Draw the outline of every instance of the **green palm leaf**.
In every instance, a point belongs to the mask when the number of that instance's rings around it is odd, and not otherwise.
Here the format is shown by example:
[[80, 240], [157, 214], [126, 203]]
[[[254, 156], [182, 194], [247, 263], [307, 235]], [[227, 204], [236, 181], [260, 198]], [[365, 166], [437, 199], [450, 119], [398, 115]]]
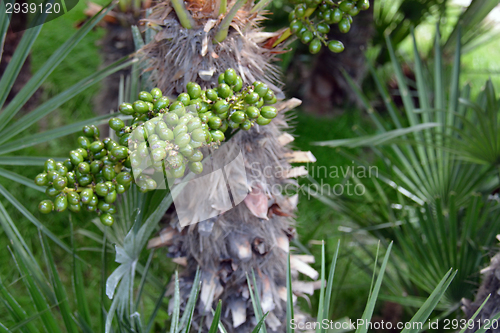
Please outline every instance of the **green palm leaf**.
[[[9, 123], [12, 118], [20, 111], [22, 107], [35, 92], [49, 75], [61, 62], [70, 52], [114, 6], [113, 2], [112, 2], [82, 26], [74, 35], [61, 45], [35, 74], [14, 98], [4, 109], [0, 115], [0, 131], [4, 129]], [[21, 62], [18, 66], [22, 66]]]
[[[106, 114], [98, 117], [64, 126], [51, 130], [31, 135], [15, 140], [9, 142], [0, 146], [0, 155], [12, 152], [54, 140], [80, 131], [84, 125], [91, 123], [98, 125], [107, 123], [109, 118], [113, 116], [112, 114]], [[121, 118], [126, 119], [126, 116], [117, 116]]]
[[0, 144], [1, 144], [7, 141], [29, 127], [55, 110], [61, 105], [75, 96], [88, 87], [98, 82], [109, 75], [129, 66], [137, 60], [130, 60], [126, 56], [111, 65], [97, 72], [82, 80], [66, 90], [50, 99], [39, 106], [34, 110], [21, 118], [2, 132], [2, 136], [0, 139]]

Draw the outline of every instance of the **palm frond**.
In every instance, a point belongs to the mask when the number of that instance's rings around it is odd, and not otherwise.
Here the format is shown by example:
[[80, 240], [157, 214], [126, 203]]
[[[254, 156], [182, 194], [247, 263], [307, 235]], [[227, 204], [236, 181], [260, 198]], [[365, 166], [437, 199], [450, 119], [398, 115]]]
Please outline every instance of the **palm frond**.
[[[379, 238], [397, 240], [395, 264], [403, 264], [407, 269], [399, 270], [397, 275], [390, 277], [400, 281], [400, 286], [415, 287], [429, 295], [450, 267], [459, 269], [456, 278], [446, 293], [444, 298], [448, 305], [456, 305], [464, 294], [471, 294], [475, 288], [470, 281], [484, 262], [484, 253], [494, 245], [494, 237], [500, 230], [494, 227], [498, 216], [494, 201], [486, 201], [475, 193], [480, 192], [485, 196], [492, 192], [498, 182], [492, 181], [493, 173], [498, 167], [500, 159], [499, 125], [497, 112], [499, 103], [492, 84], [489, 80], [476, 102], [469, 101], [469, 86], [459, 89], [462, 43], [456, 41], [453, 65], [448, 67], [444, 60], [440, 34], [437, 26], [432, 69], [428, 69], [419, 54], [416, 39], [413, 34], [415, 84], [416, 94], [412, 95], [409, 84], [389, 38], [387, 44], [404, 109], [399, 112], [373, 67], [371, 72], [390, 118], [381, 118], [362, 91], [350, 81], [379, 133], [375, 135], [316, 143], [326, 146], [352, 148], [362, 146], [369, 148], [379, 160], [375, 164], [387, 167], [378, 169], [378, 175], [369, 179], [357, 179], [355, 174], [349, 179], [362, 185], [365, 191], [362, 196], [347, 197], [319, 194], [315, 196], [348, 217], [364, 230]], [[345, 149], [341, 149], [340, 153], [355, 161], [360, 166], [366, 168], [375, 163], [354, 155]], [[462, 30], [457, 28], [455, 36], [460, 40]], [[478, 239], [482, 239], [482, 246], [473, 242]]]

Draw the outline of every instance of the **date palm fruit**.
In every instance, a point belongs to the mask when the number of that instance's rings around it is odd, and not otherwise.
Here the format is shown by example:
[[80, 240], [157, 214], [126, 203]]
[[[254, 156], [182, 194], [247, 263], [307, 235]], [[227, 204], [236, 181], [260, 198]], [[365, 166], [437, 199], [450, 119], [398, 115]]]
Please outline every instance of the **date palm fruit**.
[[[354, 19], [347, 34], [340, 32], [338, 25], [345, 15], [338, 7], [332, 13], [330, 18], [336, 17], [335, 23], [330, 24], [330, 30], [327, 35], [326, 44], [322, 42], [322, 49], [316, 56], [313, 67], [304, 75], [298, 71], [293, 74], [294, 80], [287, 83], [287, 89], [292, 94], [303, 100], [302, 108], [307, 111], [319, 114], [328, 114], [342, 109], [340, 105], [358, 103], [359, 101], [356, 95], [342, 73], [348, 73], [356, 84], [360, 85], [366, 76], [367, 68], [365, 59], [357, 56], [366, 49], [376, 33], [374, 21], [373, 8], [368, 5], [367, 10], [362, 10]], [[301, 59], [295, 58], [289, 68], [302, 68]], [[360, 9], [359, 0], [355, 5]], [[333, 15], [338, 12], [338, 16]]]
[[318, 53], [321, 49], [321, 47], [322, 45], [320, 40], [318, 39], [314, 39], [309, 45], [309, 49], [310, 53], [314, 54]]
[[[121, 194], [127, 190], [132, 179], [125, 162], [128, 158], [129, 153], [126, 147], [120, 146], [108, 138], [103, 141], [99, 140], [99, 130], [93, 125], [82, 128], [83, 136], [78, 138], [79, 148], [70, 152], [70, 158], [63, 163], [57, 163], [52, 159], [48, 159], [44, 165], [45, 171], [35, 176], [35, 184], [42, 186], [47, 186], [46, 192], [50, 197], [55, 197], [54, 202], [44, 199], [39, 205], [40, 212], [46, 214], [53, 211], [62, 212], [68, 209], [76, 213], [80, 212], [83, 205], [85, 209], [92, 212], [97, 211], [101, 216], [101, 222], [106, 225], [111, 225], [115, 219], [111, 215], [109, 207], [105, 212], [97, 206], [101, 199], [107, 203], [113, 203], [117, 197], [117, 191], [115, 191], [115, 184], [123, 186], [120, 190]], [[125, 125], [120, 118], [112, 118], [109, 125], [116, 130], [121, 131]], [[106, 145], [112, 150], [104, 149]], [[68, 172], [69, 168], [74, 171]]]
[[[134, 169], [134, 177], [140, 177], [140, 189], [144, 191], [155, 189], [148, 175], [142, 174], [144, 170], [140, 170], [141, 161], [150, 156], [154, 166], [161, 171], [164, 167], [168, 176], [179, 178], [183, 176], [187, 165], [189, 170], [197, 174], [203, 172], [203, 166], [198, 158], [199, 149], [205, 147], [218, 147], [225, 138], [225, 133], [229, 127], [226, 119], [230, 118], [242, 125], [237, 128], [249, 131], [257, 122], [257, 118], [262, 113], [272, 120], [276, 115], [276, 109], [270, 105], [276, 103], [276, 97], [266, 84], [256, 81], [251, 85], [245, 86], [241, 84], [242, 80], [234, 69], [229, 68], [218, 77], [216, 89], [203, 90], [197, 83], [189, 82], [186, 87], [187, 93], [181, 93], [173, 104], [166, 103], [161, 109], [148, 112], [143, 122], [136, 121], [142, 116], [142, 112], [138, 111], [132, 114], [135, 118], [131, 126], [114, 126], [121, 131], [131, 134], [128, 141], [128, 149]], [[142, 91], [138, 97], [149, 98], [150, 94]], [[250, 110], [253, 119], [248, 119], [244, 110]], [[110, 126], [117, 123], [116, 119], [110, 119]], [[120, 147], [115, 147], [111, 152], [116, 157], [116, 151]], [[161, 92], [156, 91], [157, 98], [161, 98]], [[127, 110], [125, 114], [130, 115]]]
[[52, 200], [44, 200], [40, 202], [38, 208], [41, 213], [46, 214], [51, 213], [54, 207]]

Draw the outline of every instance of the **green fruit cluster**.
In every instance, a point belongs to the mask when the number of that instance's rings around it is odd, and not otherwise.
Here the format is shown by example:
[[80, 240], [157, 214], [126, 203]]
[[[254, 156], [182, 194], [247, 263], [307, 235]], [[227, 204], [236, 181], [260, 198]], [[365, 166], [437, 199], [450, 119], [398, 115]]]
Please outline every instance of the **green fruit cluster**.
[[68, 209], [76, 213], [84, 209], [91, 212], [97, 212], [100, 216], [101, 222], [106, 225], [112, 225], [114, 221], [113, 215], [116, 211], [116, 207], [112, 204], [117, 200], [117, 195], [126, 192], [132, 183], [132, 176], [129, 171], [131, 166], [128, 150], [126, 146], [109, 138], [99, 140], [99, 129], [95, 126], [83, 126], [83, 135], [78, 138], [79, 148], [69, 153], [69, 158], [62, 162], [56, 162], [52, 159], [48, 159], [45, 163], [44, 171], [35, 177], [35, 185], [46, 186], [46, 194], [54, 200], [43, 200], [39, 205], [40, 212], [47, 214], [54, 210], [58, 212], [62, 212]]
[[333, 0], [299, 0], [296, 4], [293, 11], [289, 14], [290, 27], [290, 31], [294, 34], [304, 43], [309, 45], [309, 51], [313, 54], [319, 53], [323, 45], [329, 48], [329, 50], [335, 53], [339, 53], [344, 50], [344, 46], [342, 42], [337, 40], [328, 41], [327, 35], [331, 26], [337, 24], [339, 29], [342, 33], [346, 33], [350, 30], [353, 19], [361, 10], [365, 10], [369, 8], [369, 0], [360, 0], [356, 1], [348, 0], [337, 1]]
[[124, 103], [119, 107], [120, 112], [134, 117], [132, 124], [126, 127], [119, 119], [110, 119], [110, 126], [119, 136], [122, 132], [128, 139], [131, 161], [137, 184], [141, 191], [154, 190], [157, 186], [156, 181], [142, 172], [151, 165], [156, 172], [162, 172], [166, 176], [172, 178], [183, 177], [187, 168], [196, 174], [203, 172], [203, 152], [199, 149], [206, 146], [217, 147], [225, 138], [225, 133], [230, 129], [239, 129], [248, 130], [256, 124], [267, 125], [277, 114], [276, 108], [271, 105], [277, 102], [274, 92], [261, 82], [256, 82], [244, 88], [242, 79], [231, 67], [218, 77], [218, 86], [212, 89], [203, 90], [198, 84], [191, 82], [186, 85], [186, 93], [181, 93], [174, 102], [165, 97], [157, 87], [150, 92], [140, 92], [138, 100], [133, 103]]
[[60, 212], [67, 210], [78, 212], [83, 209], [98, 212], [104, 225], [111, 225], [114, 220], [113, 215], [117, 209], [113, 206], [118, 194], [124, 193], [134, 182], [142, 193], [156, 189], [158, 183], [144, 170], [151, 169], [173, 179], [183, 177], [187, 168], [197, 175], [203, 171], [203, 157], [202, 147], [217, 147], [224, 140], [226, 131], [240, 129], [247, 130], [256, 125], [268, 125], [277, 114], [277, 109], [271, 105], [278, 101], [272, 90], [263, 82], [256, 82], [244, 88], [242, 79], [234, 69], [228, 69], [218, 77], [218, 87], [204, 90], [197, 84], [191, 82], [186, 85], [186, 92], [179, 95], [176, 100], [171, 100], [162, 94], [161, 89], [155, 88], [149, 92], [141, 91], [134, 103], [124, 103], [119, 106], [120, 113], [133, 117], [129, 124], [117, 117], [109, 119], [109, 126], [115, 133], [118, 138], [118, 142], [108, 138], [100, 141], [97, 126], [84, 126], [83, 135], [78, 138], [79, 148], [70, 152], [70, 158], [62, 163], [49, 159], [46, 163], [44, 172], [36, 176], [35, 184], [47, 187], [46, 193], [56, 200], [43, 200], [39, 205], [39, 210], [43, 213], [49, 213], [54, 210]]

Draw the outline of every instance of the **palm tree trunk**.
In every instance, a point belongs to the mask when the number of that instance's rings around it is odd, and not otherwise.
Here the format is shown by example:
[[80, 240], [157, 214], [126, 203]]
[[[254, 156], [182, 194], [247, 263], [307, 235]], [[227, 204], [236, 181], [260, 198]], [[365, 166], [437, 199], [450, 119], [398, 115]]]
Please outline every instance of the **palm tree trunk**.
[[[288, 195], [297, 184], [293, 177], [301, 174], [299, 170], [292, 168], [288, 159], [294, 154], [286, 146], [294, 138], [285, 132], [290, 128], [284, 113], [301, 103], [297, 99], [280, 103], [278, 116], [267, 126], [256, 126], [247, 131], [239, 131], [210, 157], [215, 165], [202, 173], [208, 178], [186, 197], [188, 208], [182, 209], [196, 216], [202, 215], [201, 210], [210, 209], [213, 217], [194, 224], [182, 223], [178, 214], [171, 211], [165, 216], [166, 228], [148, 244], [150, 248], [168, 247], [168, 256], [185, 268], [180, 278], [181, 300], [186, 301], [192, 286], [197, 268], [201, 270], [202, 285], [194, 317], [198, 327], [211, 322], [212, 312], [220, 298], [225, 307], [221, 319], [228, 332], [251, 332], [256, 321], [247, 281], [247, 273], [251, 280], [253, 270], [257, 284], [251, 288], [258, 293], [264, 313], [270, 311], [266, 324], [271, 332], [286, 332], [286, 271], [290, 240], [296, 237], [293, 218], [297, 203], [297, 196]], [[179, 94], [189, 81], [195, 81], [204, 88], [211, 88], [217, 85], [217, 76], [229, 67], [234, 68], [247, 84], [252, 84], [255, 80], [264, 81], [279, 95], [283, 96], [276, 78], [276, 68], [272, 65], [273, 51], [263, 47], [270, 36], [260, 32], [261, 16], [250, 13], [251, 3], [243, 8], [233, 22], [239, 29], [230, 28], [227, 38], [218, 43], [212, 43], [218, 21], [209, 21], [220, 16], [210, 11], [201, 11], [196, 22], [197, 28], [189, 29], [182, 28], [169, 3], [158, 4], [149, 19], [154, 23], [165, 22], [154, 41], [143, 49], [144, 61], [149, 61], [148, 66], [155, 69], [151, 77], [164, 94]], [[292, 256], [292, 266], [294, 278], [301, 272], [316, 280], [319, 274], [298, 257]], [[299, 295], [312, 292], [318, 285], [312, 282], [303, 289], [294, 291]], [[243, 166], [228, 170], [229, 165], [237, 160], [240, 155]], [[230, 199], [231, 209], [221, 208], [224, 198]], [[215, 173], [224, 168], [226, 176]], [[200, 4], [187, 3], [188, 7]], [[298, 313], [296, 318], [305, 318]], [[218, 191], [211, 190], [220, 186]]]
[[[252, 271], [255, 273], [259, 295], [263, 313], [270, 311], [266, 322], [271, 332], [286, 332], [286, 267], [289, 243], [295, 236], [294, 222], [293, 218], [297, 203], [297, 196], [287, 196], [292, 189], [296, 190], [297, 184], [293, 178], [294, 172], [287, 159], [291, 151], [285, 144], [290, 136], [283, 131], [289, 128], [282, 113], [279, 118], [275, 118], [270, 125], [239, 132], [224, 146], [212, 155], [213, 160], [221, 161], [236, 156], [241, 152], [245, 163], [245, 172], [227, 172], [227, 180], [232, 198], [245, 198], [239, 203], [235, 202], [235, 207], [218, 216], [184, 227], [179, 223], [179, 219], [175, 213], [166, 217], [170, 226], [162, 231], [160, 236], [150, 241], [150, 247], [168, 246], [168, 254], [175, 262], [185, 266], [181, 282], [181, 299], [187, 300], [197, 267], [201, 269], [202, 285], [196, 316], [199, 325], [202, 317], [207, 318], [207, 323], [211, 322], [211, 309], [215, 307], [218, 300], [222, 300], [226, 310], [222, 320], [229, 332], [250, 332], [256, 324], [254, 310], [247, 283], [247, 275], [252, 279]], [[318, 273], [297, 257], [292, 256], [292, 266], [295, 276], [299, 271], [317, 279]], [[206, 195], [214, 181], [213, 177], [206, 185], [199, 187], [209, 189], [191, 193], [190, 200], [195, 203], [207, 200]], [[235, 188], [239, 185], [245, 188], [251, 187], [251, 193], [241, 196]], [[296, 100], [281, 104], [282, 112], [298, 104]], [[221, 201], [215, 193], [209, 200], [215, 205]], [[312, 291], [318, 285], [311, 282], [307, 287]]]
[[497, 333], [500, 332], [500, 327], [499, 322], [491, 319], [494, 316], [500, 312], [500, 296], [498, 292], [500, 289], [500, 252], [492, 258], [489, 266], [481, 270], [482, 278], [482, 282], [476, 294], [475, 299], [473, 302], [467, 299], [462, 299], [462, 310], [464, 311], [466, 319], [470, 320], [489, 295], [490, 298], [474, 320], [467, 323], [468, 327], [466, 332], [471, 333], [483, 328], [485, 325], [492, 324], [492, 327], [487, 332]]

